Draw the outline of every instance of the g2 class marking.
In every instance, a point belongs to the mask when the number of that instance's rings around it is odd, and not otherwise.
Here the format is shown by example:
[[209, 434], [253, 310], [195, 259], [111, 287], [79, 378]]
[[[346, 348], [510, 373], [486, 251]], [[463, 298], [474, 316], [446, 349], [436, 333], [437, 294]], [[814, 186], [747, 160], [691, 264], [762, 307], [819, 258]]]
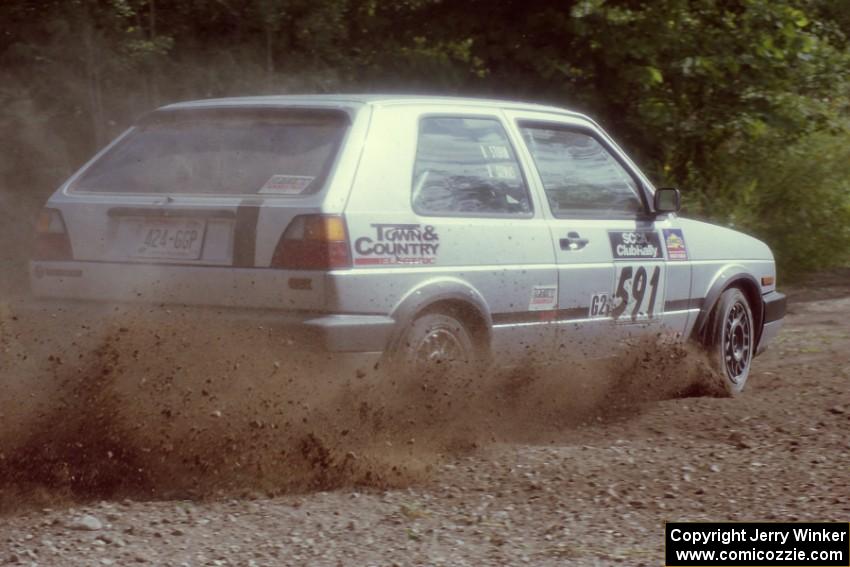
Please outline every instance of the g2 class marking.
[[609, 292], [600, 292], [592, 295], [590, 305], [588, 311], [588, 316], [591, 318], [604, 318], [609, 316], [611, 311], [611, 298]]

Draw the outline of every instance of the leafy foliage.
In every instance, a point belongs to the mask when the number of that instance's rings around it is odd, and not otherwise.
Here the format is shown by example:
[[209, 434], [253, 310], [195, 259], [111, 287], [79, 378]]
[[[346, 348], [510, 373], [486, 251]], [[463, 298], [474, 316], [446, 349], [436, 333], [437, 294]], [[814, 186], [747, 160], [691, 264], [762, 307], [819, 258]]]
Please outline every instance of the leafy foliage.
[[[819, 267], [846, 260], [839, 255], [814, 254], [841, 232], [847, 207], [846, 156], [838, 150], [847, 143], [846, 121], [850, 91], [850, 19], [845, 0], [513, 0], [448, 2], [437, 0], [4, 0], [0, 5], [0, 134], [8, 145], [0, 159], [0, 188], [32, 202], [40, 202], [56, 183], [139, 115], [170, 100], [264, 93], [350, 91], [410, 91], [491, 96], [548, 102], [588, 112], [614, 133], [659, 183], [683, 187], [691, 213], [736, 224], [766, 237], [785, 266]], [[799, 239], [786, 238], [793, 227], [807, 227]], [[800, 214], [823, 220], [807, 224]]]
[[787, 276], [800, 276], [822, 267], [850, 263], [850, 146], [845, 135], [820, 132], [806, 137], [759, 162], [738, 164], [727, 172], [732, 190], [726, 192], [725, 198], [717, 209], [725, 211], [719, 219], [731, 225], [749, 230], [772, 245], [779, 266]]

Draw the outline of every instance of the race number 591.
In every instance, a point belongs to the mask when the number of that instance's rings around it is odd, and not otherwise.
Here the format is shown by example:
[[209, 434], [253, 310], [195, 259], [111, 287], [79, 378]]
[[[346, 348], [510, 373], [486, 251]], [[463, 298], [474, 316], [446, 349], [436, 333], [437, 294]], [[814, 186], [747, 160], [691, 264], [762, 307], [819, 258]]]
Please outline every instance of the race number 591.
[[614, 306], [611, 310], [611, 315], [614, 320], [633, 321], [652, 319], [657, 316], [658, 305], [663, 303], [663, 293], [662, 268], [659, 264], [641, 265], [635, 264], [622, 266], [617, 277], [613, 301]]

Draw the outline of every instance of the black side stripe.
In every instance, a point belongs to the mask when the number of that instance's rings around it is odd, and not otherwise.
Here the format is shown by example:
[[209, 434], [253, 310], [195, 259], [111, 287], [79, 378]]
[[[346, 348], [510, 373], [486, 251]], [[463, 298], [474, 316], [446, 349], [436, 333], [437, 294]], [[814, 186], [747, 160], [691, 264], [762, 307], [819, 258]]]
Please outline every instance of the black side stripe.
[[554, 310], [513, 312], [501, 313], [493, 313], [492, 318], [493, 324], [511, 324], [546, 321], [561, 321], [578, 320], [587, 318], [589, 313], [589, 306], [577, 308]]
[[691, 309], [700, 309], [704, 303], [704, 298], [692, 298], [690, 299], [686, 299], [666, 301], [664, 307], [665, 312], [686, 310]]
[[254, 267], [257, 235], [257, 225], [261, 202], [255, 199], [246, 199], [241, 201], [237, 209], [234, 236], [233, 267]]
[[[576, 308], [555, 310], [496, 313], [492, 314], [492, 321], [494, 325], [507, 324], [513, 324], [548, 321], [567, 321], [589, 319], [590, 306]], [[665, 302], [665, 312], [701, 308], [704, 302], [703, 297], [694, 299], [676, 300]]]

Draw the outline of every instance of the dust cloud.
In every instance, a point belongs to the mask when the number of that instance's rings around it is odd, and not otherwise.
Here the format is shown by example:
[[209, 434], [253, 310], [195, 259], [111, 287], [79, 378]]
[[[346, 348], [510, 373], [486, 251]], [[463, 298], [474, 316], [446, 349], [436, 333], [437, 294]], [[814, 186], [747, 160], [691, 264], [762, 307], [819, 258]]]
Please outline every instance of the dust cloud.
[[428, 480], [428, 473], [444, 456], [506, 442], [552, 442], [582, 424], [631, 415], [646, 401], [690, 393], [712, 375], [703, 358], [689, 347], [671, 343], [665, 336], [630, 343], [623, 352], [603, 361], [549, 360], [541, 364], [534, 353], [513, 371], [471, 370], [452, 382], [426, 386], [411, 377], [390, 375], [383, 368], [341, 363], [327, 355], [296, 350], [283, 330], [246, 321], [235, 321], [214, 310], [157, 307], [89, 305], [75, 309], [26, 309], [3, 304], [0, 317], [0, 511], [60, 500], [195, 498], [262, 495], [333, 489], [343, 486], [395, 487]]

